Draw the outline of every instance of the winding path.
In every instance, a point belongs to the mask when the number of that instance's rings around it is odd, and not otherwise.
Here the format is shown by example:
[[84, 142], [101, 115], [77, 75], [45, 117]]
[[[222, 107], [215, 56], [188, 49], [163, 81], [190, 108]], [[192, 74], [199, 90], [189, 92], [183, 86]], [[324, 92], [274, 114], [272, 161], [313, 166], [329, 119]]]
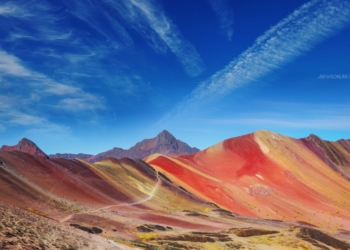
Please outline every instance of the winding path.
[[108, 209], [114, 207], [131, 206], [141, 204], [146, 202], [152, 199], [156, 193], [161, 183], [161, 179], [159, 177], [158, 170], [156, 173], [157, 182], [155, 186], [153, 188], [149, 196], [148, 197], [135, 202], [127, 203], [112, 205], [107, 206], [96, 209], [91, 211], [74, 213], [75, 214], [71, 214], [58, 221], [61, 223], [63, 223], [67, 221], [73, 217], [73, 215], [80, 214], [85, 214], [94, 213], [103, 210]]

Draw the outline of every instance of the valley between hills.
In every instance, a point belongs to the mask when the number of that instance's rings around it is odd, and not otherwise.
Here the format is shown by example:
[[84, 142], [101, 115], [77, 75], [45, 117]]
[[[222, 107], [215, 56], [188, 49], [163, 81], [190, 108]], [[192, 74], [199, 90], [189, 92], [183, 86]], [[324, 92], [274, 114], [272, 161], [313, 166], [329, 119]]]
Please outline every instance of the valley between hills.
[[165, 130], [154, 138], [144, 140], [128, 150], [117, 148], [95, 155], [63, 153], [65, 154], [46, 155], [33, 141], [24, 138], [15, 146], [3, 146], [0, 151], [0, 249], [202, 249], [350, 249], [350, 140], [332, 142], [323, 140], [315, 135], [300, 139], [291, 138], [273, 132], [260, 130], [253, 133], [225, 140], [201, 151], [178, 140]]

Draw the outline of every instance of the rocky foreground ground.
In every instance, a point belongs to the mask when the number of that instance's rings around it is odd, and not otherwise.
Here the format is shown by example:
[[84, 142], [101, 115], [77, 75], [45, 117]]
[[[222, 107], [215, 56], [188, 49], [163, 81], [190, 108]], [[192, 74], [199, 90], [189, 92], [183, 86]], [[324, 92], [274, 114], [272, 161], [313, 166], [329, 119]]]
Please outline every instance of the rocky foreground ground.
[[91, 234], [57, 222], [12, 206], [4, 204], [0, 202], [0, 249], [5, 250], [11, 249], [16, 250], [24, 249], [29, 250], [39, 250], [50, 249], [69, 250], [82, 249], [86, 250], [129, 249], [133, 249], [105, 239], [99, 236]]
[[[247, 228], [233, 228], [216, 232], [196, 232], [194, 231], [185, 233], [173, 232], [162, 234], [163, 231], [167, 231], [166, 228], [158, 225], [145, 225], [137, 229], [141, 232], [144, 232], [144, 239], [140, 241], [136, 241], [117, 238], [112, 238], [120, 243], [108, 240], [97, 235], [80, 230], [75, 227], [60, 223], [56, 221], [0, 202], [0, 249], [4, 250], [13, 249], [43, 250], [48, 249], [72, 250], [79, 249], [88, 250], [97, 249], [95, 250], [128, 249], [167, 250], [178, 250], [182, 249], [197, 250], [207, 249], [214, 250], [220, 249], [224, 250], [235, 249], [258, 250], [301, 249], [314, 250], [312, 249], [333, 250], [337, 249], [346, 250], [350, 249], [350, 245], [345, 241], [338, 238], [349, 239], [350, 233], [345, 231], [337, 233], [336, 238], [328, 234], [324, 233], [316, 228], [304, 226], [292, 226], [287, 228], [279, 227], [274, 227], [278, 230], [269, 230], [249, 227]], [[278, 225], [280, 223], [271, 221], [265, 225], [269, 228], [274, 224]]]

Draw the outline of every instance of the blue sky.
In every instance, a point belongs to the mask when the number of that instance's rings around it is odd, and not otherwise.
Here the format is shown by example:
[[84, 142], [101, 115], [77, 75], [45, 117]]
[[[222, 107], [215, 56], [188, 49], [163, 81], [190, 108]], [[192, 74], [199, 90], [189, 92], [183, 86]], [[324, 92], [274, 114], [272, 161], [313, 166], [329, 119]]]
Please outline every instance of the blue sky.
[[116, 147], [128, 148], [144, 138], [151, 138], [164, 129], [191, 145], [203, 149], [224, 139], [264, 129], [299, 138], [314, 133], [327, 140], [350, 138], [350, 0], [311, 1], [245, 0], [33, 0], [3, 0], [0, 5], [0, 144], [14, 145], [23, 137], [33, 140], [47, 153], [97, 153]]

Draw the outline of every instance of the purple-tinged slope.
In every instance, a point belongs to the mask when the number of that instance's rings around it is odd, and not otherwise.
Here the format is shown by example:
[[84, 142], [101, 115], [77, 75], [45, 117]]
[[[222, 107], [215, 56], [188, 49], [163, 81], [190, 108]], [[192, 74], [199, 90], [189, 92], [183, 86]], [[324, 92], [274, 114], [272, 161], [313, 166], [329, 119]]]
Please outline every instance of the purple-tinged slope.
[[350, 180], [350, 140], [339, 140], [335, 142], [332, 142], [324, 140], [315, 135], [311, 135], [306, 138], [300, 139], [306, 146], [325, 162], [332, 168], [341, 174], [345, 177]]

